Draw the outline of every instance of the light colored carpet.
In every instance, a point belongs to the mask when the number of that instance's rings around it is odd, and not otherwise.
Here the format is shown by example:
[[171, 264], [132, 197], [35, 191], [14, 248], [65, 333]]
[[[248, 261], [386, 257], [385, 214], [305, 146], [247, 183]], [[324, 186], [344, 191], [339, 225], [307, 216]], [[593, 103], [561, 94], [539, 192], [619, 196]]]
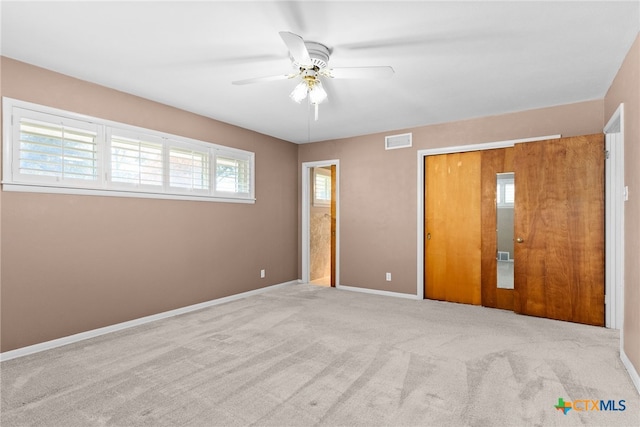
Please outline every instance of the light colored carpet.
[[[233, 426], [237, 425], [294, 426], [320, 425], [367, 426], [417, 426], [640, 425], [640, 398], [620, 361], [618, 331], [519, 315], [501, 310], [432, 301], [416, 301], [307, 285], [291, 285], [239, 300], [18, 359], [1, 362], [1, 426]], [[570, 411], [565, 415], [554, 407], [561, 397], [564, 401], [589, 400], [625, 400], [626, 411]]]

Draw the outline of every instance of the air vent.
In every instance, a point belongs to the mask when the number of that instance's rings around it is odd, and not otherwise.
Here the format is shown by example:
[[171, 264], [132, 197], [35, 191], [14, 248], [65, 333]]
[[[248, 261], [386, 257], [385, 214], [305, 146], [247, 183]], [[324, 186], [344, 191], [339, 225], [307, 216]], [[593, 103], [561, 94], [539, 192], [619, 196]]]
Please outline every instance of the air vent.
[[405, 133], [407, 134], [394, 135], [385, 137], [385, 149], [387, 150], [394, 149], [412, 147], [412, 133]]
[[509, 252], [504, 251], [498, 251], [498, 260], [501, 261], [509, 261]]

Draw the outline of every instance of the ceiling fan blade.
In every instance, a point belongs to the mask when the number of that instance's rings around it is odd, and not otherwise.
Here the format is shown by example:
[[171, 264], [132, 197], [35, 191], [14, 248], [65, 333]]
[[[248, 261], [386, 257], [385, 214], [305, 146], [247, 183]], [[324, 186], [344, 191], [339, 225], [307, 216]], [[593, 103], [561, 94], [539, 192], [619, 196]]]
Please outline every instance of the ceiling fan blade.
[[[211, 64], [232, 65], [237, 64], [241, 64], [272, 61], [287, 59], [282, 55], [268, 54], [264, 54], [260, 55], [256, 54], [257, 55], [243, 56], [229, 56], [213, 58], [206, 60], [206, 63]], [[205, 62], [205, 59], [200, 62]]]
[[298, 73], [292, 74], [286, 74], [278, 75], [263, 77], [253, 78], [235, 81], [232, 82], [232, 84], [237, 85], [242, 85], [249, 84], [266, 82], [282, 80], [290, 79], [296, 77]]
[[289, 28], [305, 33], [306, 32], [308, 23], [304, 13], [305, 5], [303, 5], [299, 2], [287, 1], [278, 1], [276, 3]]
[[269, 55], [265, 54], [263, 55], [239, 56], [223, 56], [215, 57], [203, 55], [199, 58], [188, 58], [184, 60], [173, 58], [174, 60], [170, 62], [165, 62], [159, 65], [166, 67], [171, 67], [175, 68], [184, 67], [188, 67], [191, 69], [200, 69], [205, 68], [209, 69], [215, 66], [229, 66], [231, 67], [246, 64], [264, 63], [287, 60], [287, 56], [283, 55]]
[[322, 73], [324, 75], [331, 78], [342, 79], [377, 78], [390, 78], [394, 73], [393, 67], [388, 66], [373, 66], [369, 67], [342, 67], [329, 69]]
[[392, 55], [399, 55], [409, 51], [419, 51], [423, 49], [439, 49], [449, 51], [455, 50], [460, 47], [468, 46], [471, 48], [478, 44], [485, 44], [489, 41], [500, 39], [504, 37], [495, 30], [472, 31], [474, 33], [460, 32], [454, 33], [447, 31], [443, 31], [437, 32], [429, 31], [429, 34], [424, 34], [422, 29], [416, 29], [415, 33], [419, 35], [363, 41], [341, 44], [333, 46], [335, 51], [371, 51], [378, 50], [387, 52]]
[[390, 48], [409, 47], [419, 45], [425, 45], [433, 41], [433, 40], [423, 36], [419, 37], [400, 37], [389, 39], [377, 40], [373, 40], [343, 44], [334, 47], [338, 49], [353, 50], [367, 50], [383, 48]]
[[294, 33], [283, 31], [279, 33], [281, 37], [287, 46], [292, 57], [294, 61], [301, 65], [306, 66], [312, 65], [312, 61], [309, 55], [308, 51], [302, 38]]

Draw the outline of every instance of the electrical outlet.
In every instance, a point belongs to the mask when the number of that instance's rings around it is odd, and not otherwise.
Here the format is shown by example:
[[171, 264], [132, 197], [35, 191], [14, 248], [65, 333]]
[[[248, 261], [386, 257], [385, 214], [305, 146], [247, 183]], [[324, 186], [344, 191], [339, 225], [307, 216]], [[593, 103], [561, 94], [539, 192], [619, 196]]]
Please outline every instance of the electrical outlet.
[[260, 276], [261, 278], [265, 278], [266, 276], [265, 268], [264, 270], [263, 268], [260, 272]]
[[388, 272], [386, 274], [386, 281], [391, 281], [391, 274], [392, 273]]

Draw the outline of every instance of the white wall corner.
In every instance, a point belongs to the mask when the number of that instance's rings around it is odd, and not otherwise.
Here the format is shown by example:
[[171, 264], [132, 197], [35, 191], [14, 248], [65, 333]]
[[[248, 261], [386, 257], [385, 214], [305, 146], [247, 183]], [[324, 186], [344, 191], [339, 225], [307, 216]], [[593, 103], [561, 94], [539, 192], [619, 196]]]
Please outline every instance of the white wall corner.
[[620, 357], [623, 364], [628, 372], [631, 379], [637, 390], [640, 396], [640, 376], [638, 372], [631, 361], [627, 356], [622, 347], [620, 350]]

